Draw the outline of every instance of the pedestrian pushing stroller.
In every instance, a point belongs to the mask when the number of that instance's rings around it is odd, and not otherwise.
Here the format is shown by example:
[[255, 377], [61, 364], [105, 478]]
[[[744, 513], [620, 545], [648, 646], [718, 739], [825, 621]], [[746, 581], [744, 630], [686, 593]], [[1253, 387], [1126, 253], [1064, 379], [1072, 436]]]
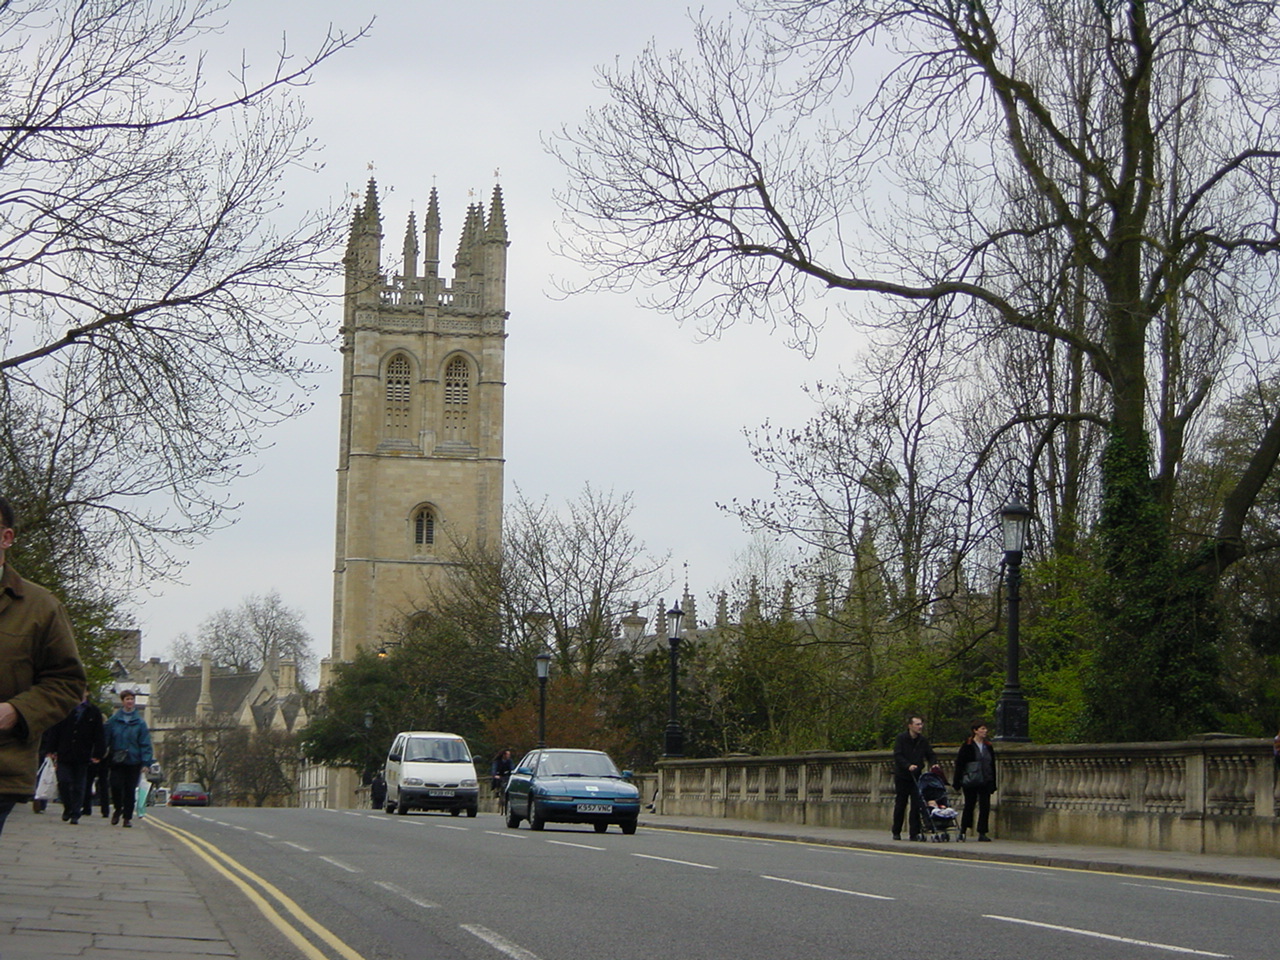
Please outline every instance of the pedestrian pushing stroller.
[[958, 811], [950, 805], [947, 795], [947, 783], [940, 766], [936, 765], [916, 779], [917, 794], [924, 833], [931, 842], [946, 842], [951, 840], [951, 831], [956, 825]]

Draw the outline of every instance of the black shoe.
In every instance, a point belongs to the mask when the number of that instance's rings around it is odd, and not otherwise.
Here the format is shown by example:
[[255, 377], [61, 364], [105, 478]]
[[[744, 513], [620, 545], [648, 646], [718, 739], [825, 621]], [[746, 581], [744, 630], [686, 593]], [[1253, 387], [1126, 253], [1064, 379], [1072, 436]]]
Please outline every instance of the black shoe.
[[985, 834], [979, 834], [978, 839], [979, 842], [991, 842], [991, 838]]
[[122, 823], [123, 828], [131, 828], [131, 821], [127, 819]]
[[111, 825], [115, 826], [120, 822], [121, 814], [118, 810], [112, 814], [111, 819]]
[[901, 833], [895, 831], [892, 835], [892, 839], [896, 841], [901, 841], [902, 839]]
[[67, 822], [71, 820], [71, 816], [69, 812], [64, 812], [61, 816], [62, 822]]
[[78, 825], [80, 821], [78, 817], [71, 817], [68, 822], [72, 825]]
[[910, 841], [917, 842], [921, 842], [925, 839], [922, 835], [914, 834], [909, 837]]
[[102, 812], [102, 816], [103, 818], [107, 818], [110, 816], [110, 812], [107, 810], [103, 810]]

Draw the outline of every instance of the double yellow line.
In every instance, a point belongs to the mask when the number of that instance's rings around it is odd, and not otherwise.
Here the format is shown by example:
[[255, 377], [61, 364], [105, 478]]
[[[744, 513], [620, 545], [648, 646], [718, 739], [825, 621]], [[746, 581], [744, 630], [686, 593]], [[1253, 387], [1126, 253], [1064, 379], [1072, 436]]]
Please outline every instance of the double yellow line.
[[332, 960], [331, 956], [318, 949], [297, 927], [283, 916], [267, 898], [271, 898], [317, 939], [330, 947], [334, 954], [347, 960], [365, 960], [362, 956], [329, 930], [315, 920], [292, 899], [268, 881], [248, 869], [213, 845], [186, 831], [153, 817], [147, 817], [147, 823], [166, 832], [189, 847], [215, 870], [245, 894], [269, 922], [281, 932], [309, 960]]

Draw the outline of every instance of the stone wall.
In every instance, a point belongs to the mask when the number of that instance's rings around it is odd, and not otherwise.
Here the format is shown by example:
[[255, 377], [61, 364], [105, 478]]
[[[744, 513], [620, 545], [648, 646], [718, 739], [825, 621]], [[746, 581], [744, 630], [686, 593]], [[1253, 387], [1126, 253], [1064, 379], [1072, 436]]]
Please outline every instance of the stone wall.
[[[1073, 745], [997, 744], [999, 789], [993, 798], [993, 833], [1008, 839], [1137, 847], [1173, 851], [1280, 856], [1280, 799], [1270, 741], [1250, 739], [1208, 739], [1180, 742]], [[723, 817], [889, 831], [894, 794], [891, 751], [819, 753], [785, 757], [738, 757], [660, 762], [656, 810], [671, 815]], [[950, 777], [955, 749], [937, 749]]]

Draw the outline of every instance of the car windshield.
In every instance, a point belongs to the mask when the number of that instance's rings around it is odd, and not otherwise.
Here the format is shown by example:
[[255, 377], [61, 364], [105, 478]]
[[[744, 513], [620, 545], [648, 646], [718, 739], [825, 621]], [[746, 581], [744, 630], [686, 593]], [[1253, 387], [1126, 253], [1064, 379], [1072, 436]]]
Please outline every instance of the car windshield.
[[198, 793], [203, 792], [203, 788], [201, 784], [195, 783], [180, 783], [174, 788], [174, 792], [185, 792]]
[[471, 758], [467, 749], [461, 740], [443, 739], [413, 738], [406, 743], [403, 761], [426, 761], [460, 763], [469, 763]]
[[537, 771], [539, 776], [570, 776], [619, 778], [620, 774], [617, 768], [606, 754], [584, 752], [582, 753], [545, 753]]

